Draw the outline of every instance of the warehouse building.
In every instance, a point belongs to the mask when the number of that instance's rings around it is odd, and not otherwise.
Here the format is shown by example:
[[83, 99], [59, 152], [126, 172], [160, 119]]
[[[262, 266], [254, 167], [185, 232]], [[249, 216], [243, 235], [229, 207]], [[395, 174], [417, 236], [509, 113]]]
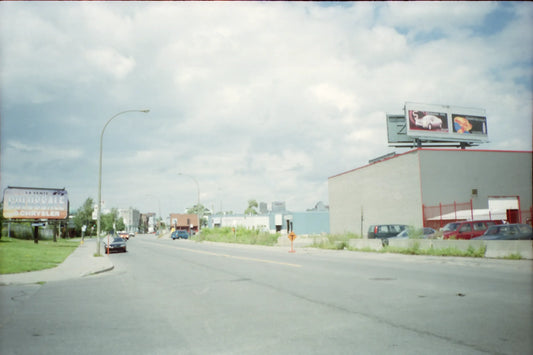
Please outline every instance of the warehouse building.
[[476, 219], [507, 219], [511, 222], [531, 223], [532, 207], [532, 151], [496, 151], [492, 150], [417, 148], [398, 155], [393, 153], [361, 167], [328, 178], [330, 227], [331, 233], [341, 233], [350, 232], [360, 234], [366, 237], [369, 226], [376, 224], [398, 223], [420, 227], [425, 226], [438, 227], [453, 220]]

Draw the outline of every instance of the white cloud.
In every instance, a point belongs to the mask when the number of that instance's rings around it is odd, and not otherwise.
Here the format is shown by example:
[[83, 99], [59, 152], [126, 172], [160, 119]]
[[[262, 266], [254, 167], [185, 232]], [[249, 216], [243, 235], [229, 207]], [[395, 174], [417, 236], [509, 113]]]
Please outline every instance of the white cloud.
[[[202, 201], [228, 210], [243, 211], [249, 198], [266, 201], [285, 200], [291, 210], [311, 208], [319, 199], [327, 202], [327, 177], [366, 164], [368, 160], [396, 149], [387, 147], [385, 113], [401, 113], [405, 100], [487, 108], [490, 143], [481, 148], [531, 149], [531, 86], [533, 56], [531, 46], [533, 29], [531, 4], [469, 3], [329, 3], [266, 3], [140, 2], [133, 4], [97, 2], [67, 3], [0, 3], [0, 69], [2, 129], [2, 184], [16, 185], [30, 174], [34, 184], [59, 182], [82, 196], [71, 195], [73, 207], [96, 195], [97, 150], [100, 131], [108, 118], [124, 109], [151, 108], [148, 116], [133, 114], [117, 119], [106, 131], [104, 157], [104, 189], [107, 201], [114, 206], [154, 209], [154, 199], [160, 199], [164, 212], [187, 207], [196, 199], [195, 184], [176, 173], [181, 172], [195, 176], [200, 183]], [[489, 34], [482, 32], [488, 17], [495, 11], [504, 11], [511, 18]], [[49, 165], [46, 178], [37, 170]], [[60, 174], [67, 164], [72, 173]]]
[[116, 79], [122, 79], [132, 71], [135, 66], [135, 60], [130, 56], [125, 56], [119, 53], [115, 50], [111, 48], [97, 48], [88, 50], [86, 54], [87, 60], [95, 66], [93, 70], [97, 69], [103, 72], [111, 75]]

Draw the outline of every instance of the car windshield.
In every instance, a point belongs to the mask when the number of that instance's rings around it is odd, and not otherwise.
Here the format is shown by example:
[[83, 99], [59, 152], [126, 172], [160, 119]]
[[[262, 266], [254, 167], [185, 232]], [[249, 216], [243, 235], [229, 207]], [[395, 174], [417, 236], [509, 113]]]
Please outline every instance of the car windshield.
[[460, 223], [450, 223], [446, 225], [442, 228], [442, 231], [452, 231], [456, 230]]
[[113, 242], [123, 242], [124, 240], [120, 237], [114, 237], [113, 240]]
[[409, 236], [408, 230], [406, 229], [404, 230], [398, 234], [397, 233], [397, 237], [405, 237]]
[[491, 227], [490, 227], [486, 230], [485, 235], [491, 235], [498, 234], [499, 232], [499, 227], [495, 226]]
[[519, 228], [520, 232], [523, 233], [532, 233], [533, 231], [533, 229], [528, 225], [527, 225], [523, 224], [525, 225], [520, 225]]

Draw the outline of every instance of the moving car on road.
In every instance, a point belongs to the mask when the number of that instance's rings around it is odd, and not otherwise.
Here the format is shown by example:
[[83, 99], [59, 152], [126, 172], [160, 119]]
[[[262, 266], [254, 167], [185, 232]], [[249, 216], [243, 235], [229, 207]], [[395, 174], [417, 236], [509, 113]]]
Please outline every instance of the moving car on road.
[[127, 250], [126, 242], [122, 237], [116, 236], [114, 236], [109, 238], [109, 242], [106, 238], [105, 241], [105, 251], [110, 253], [114, 251], [118, 252], [123, 251], [121, 252], [126, 252]]
[[171, 235], [172, 240], [177, 239], [188, 239], [189, 235], [188, 235], [187, 231], [183, 230], [175, 230]]
[[479, 240], [533, 240], [533, 230], [530, 225], [524, 224], [502, 224], [500, 225], [494, 225], [488, 228], [483, 235], [472, 239]]

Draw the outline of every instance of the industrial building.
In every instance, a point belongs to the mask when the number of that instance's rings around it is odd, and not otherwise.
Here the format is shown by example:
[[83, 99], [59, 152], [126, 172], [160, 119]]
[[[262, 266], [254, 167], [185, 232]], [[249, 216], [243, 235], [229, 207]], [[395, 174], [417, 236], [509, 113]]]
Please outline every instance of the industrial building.
[[286, 230], [287, 226], [287, 221], [292, 222], [293, 231], [298, 235], [313, 235], [325, 233], [329, 233], [329, 208], [321, 202], [317, 203], [314, 208], [304, 211], [299, 212], [287, 211], [285, 207], [285, 202], [276, 201], [271, 204], [272, 207], [270, 211], [266, 210], [266, 204], [262, 203], [264, 207], [260, 209], [260, 213], [256, 215], [235, 214], [229, 215], [215, 215], [209, 217], [208, 225], [210, 228], [227, 227], [243, 227], [249, 229], [255, 229], [267, 232], [280, 232]]
[[461, 149], [418, 148], [399, 154], [392, 153], [382, 158], [371, 161], [366, 165], [332, 176], [328, 179], [330, 227], [331, 233], [339, 233], [350, 232], [360, 234], [366, 237], [369, 226], [377, 224], [399, 223], [418, 227], [427, 226], [438, 227], [452, 220], [500, 218], [514, 222], [531, 223], [532, 208], [532, 151], [508, 151]]

